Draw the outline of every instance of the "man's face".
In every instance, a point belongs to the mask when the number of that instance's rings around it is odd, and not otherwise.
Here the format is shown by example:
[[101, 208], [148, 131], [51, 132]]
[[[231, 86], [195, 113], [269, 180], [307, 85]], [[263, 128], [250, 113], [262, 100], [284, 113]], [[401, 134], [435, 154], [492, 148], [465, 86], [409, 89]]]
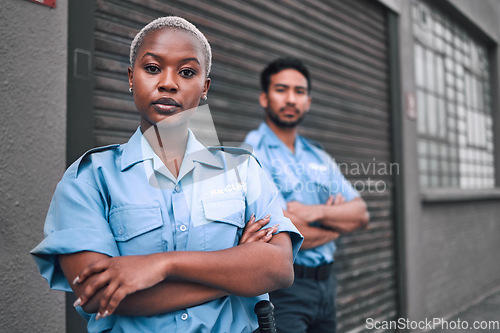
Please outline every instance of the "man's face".
[[298, 71], [294, 69], [285, 69], [271, 76], [268, 93], [262, 92], [259, 99], [261, 106], [266, 110], [266, 117], [278, 127], [287, 128], [292, 128], [296, 126], [302, 121], [310, 106], [311, 99], [308, 93], [308, 86], [307, 79]]

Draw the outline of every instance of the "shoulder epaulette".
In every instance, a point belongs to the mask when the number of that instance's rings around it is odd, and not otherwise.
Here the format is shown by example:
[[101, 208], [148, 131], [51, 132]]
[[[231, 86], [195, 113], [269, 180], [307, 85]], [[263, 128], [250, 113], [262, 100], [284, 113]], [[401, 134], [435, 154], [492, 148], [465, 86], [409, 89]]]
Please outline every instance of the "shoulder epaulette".
[[264, 136], [257, 130], [253, 130], [248, 133], [246, 138], [245, 139], [245, 143], [246, 143], [253, 147], [258, 147], [260, 144]]
[[308, 138], [304, 138], [304, 140], [305, 140], [312, 145], [324, 151], [325, 150], [321, 143], [319, 143], [319, 142]]
[[120, 147], [120, 144], [113, 144], [105, 146], [97, 147], [96, 147], [89, 150], [82, 155], [76, 163], [78, 163], [77, 174], [78, 174], [81, 165], [85, 158], [90, 155], [94, 153], [100, 152], [112, 149], [116, 149], [116, 148]]
[[82, 157], [86, 156], [87, 155], [97, 152], [99, 152], [107, 150], [116, 148], [120, 146], [120, 144], [112, 144], [110, 145], [98, 147], [93, 148], [89, 150], [85, 153], [84, 153]]
[[206, 148], [210, 150], [210, 151], [217, 150], [223, 151], [226, 152], [233, 154], [240, 155], [244, 154], [248, 154], [252, 155], [252, 152], [244, 148], [238, 147], [217, 146], [210, 146]]

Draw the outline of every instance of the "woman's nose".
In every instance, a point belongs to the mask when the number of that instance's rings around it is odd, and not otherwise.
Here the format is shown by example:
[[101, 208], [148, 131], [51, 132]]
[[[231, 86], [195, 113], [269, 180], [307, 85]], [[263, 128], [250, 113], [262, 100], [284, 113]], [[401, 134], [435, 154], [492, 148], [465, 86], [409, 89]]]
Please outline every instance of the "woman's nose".
[[174, 71], [166, 70], [160, 75], [160, 79], [158, 83], [158, 90], [162, 91], [177, 92], [179, 88], [176, 79], [175, 73]]

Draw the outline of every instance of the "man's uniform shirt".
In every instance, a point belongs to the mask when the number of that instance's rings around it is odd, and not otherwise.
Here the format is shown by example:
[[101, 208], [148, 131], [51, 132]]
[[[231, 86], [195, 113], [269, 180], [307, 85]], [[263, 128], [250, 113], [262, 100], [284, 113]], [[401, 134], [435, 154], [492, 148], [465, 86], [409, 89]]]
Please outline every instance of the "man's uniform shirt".
[[[283, 209], [287, 208], [286, 202], [295, 201], [308, 205], [325, 204], [330, 195], [342, 194], [346, 202], [358, 197], [360, 195], [344, 177], [336, 163], [325, 151], [318, 147], [302, 136], [297, 135], [295, 142], [295, 154], [279, 139], [266, 123], [262, 123], [258, 129], [250, 132], [245, 139], [245, 143], [251, 145], [255, 154], [263, 167], [274, 182], [280, 192], [279, 201]], [[332, 241], [314, 248], [299, 251], [295, 263], [299, 265], [314, 267], [327, 264], [333, 262], [336, 248], [334, 241]]]

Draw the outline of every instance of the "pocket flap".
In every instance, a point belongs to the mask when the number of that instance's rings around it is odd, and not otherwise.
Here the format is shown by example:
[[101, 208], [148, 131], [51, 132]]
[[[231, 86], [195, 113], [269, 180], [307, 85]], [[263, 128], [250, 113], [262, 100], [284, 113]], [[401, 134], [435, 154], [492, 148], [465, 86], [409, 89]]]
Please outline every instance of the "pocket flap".
[[137, 236], [162, 226], [163, 222], [161, 216], [161, 211], [159, 205], [134, 205], [130, 206], [116, 208], [111, 211], [109, 217], [109, 222], [116, 241], [126, 241]]
[[245, 212], [245, 203], [243, 198], [230, 198], [226, 199], [220, 199], [215, 201], [209, 200], [202, 200], [202, 204], [204, 212], [205, 218], [208, 220], [228, 223], [242, 228], [245, 226], [244, 214]]

